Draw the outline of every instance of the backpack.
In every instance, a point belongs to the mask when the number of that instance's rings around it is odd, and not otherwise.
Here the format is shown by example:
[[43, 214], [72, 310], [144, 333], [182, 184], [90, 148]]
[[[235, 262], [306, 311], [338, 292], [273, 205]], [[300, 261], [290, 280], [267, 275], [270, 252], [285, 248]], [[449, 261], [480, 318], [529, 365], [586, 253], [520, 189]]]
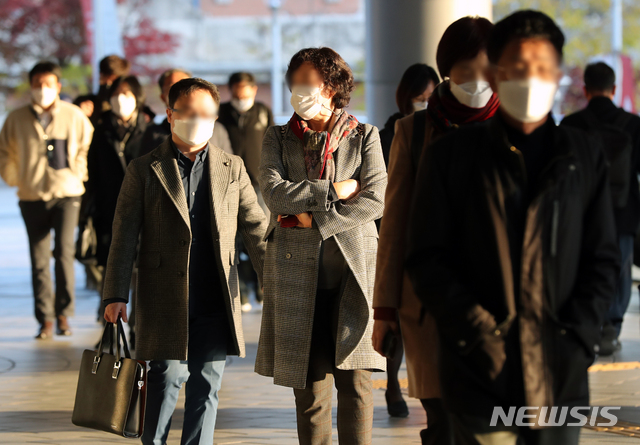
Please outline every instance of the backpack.
[[600, 141], [609, 166], [609, 179], [613, 204], [617, 208], [621, 208], [626, 206], [629, 196], [631, 174], [630, 170], [632, 158], [633, 144], [631, 137], [624, 129], [632, 115], [621, 110], [621, 111], [616, 119], [611, 123], [604, 123], [598, 120], [596, 116], [588, 109], [584, 109], [582, 116], [588, 125], [590, 135], [597, 137]]

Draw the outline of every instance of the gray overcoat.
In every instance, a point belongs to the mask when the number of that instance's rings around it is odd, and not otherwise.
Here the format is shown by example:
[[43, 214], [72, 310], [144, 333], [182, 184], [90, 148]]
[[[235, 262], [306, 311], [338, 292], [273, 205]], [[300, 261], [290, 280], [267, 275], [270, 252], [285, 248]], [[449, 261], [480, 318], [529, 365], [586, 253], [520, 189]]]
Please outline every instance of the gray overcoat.
[[[188, 298], [188, 277], [191, 235], [188, 207], [174, 152], [168, 139], [148, 155], [132, 160], [128, 167], [118, 200], [113, 228], [113, 238], [107, 264], [103, 295], [103, 299], [119, 298], [128, 299], [132, 270], [140, 234], [136, 307], [136, 358], [147, 360], [187, 360], [189, 303]], [[267, 227], [266, 216], [258, 204], [255, 192], [241, 158], [226, 153], [211, 144], [207, 158], [209, 163], [210, 181], [211, 228], [217, 267], [210, 273], [219, 275], [230, 327], [229, 355], [245, 356], [245, 346], [242, 326], [237, 265], [239, 256], [235, 249], [236, 231], [241, 233], [256, 272], [261, 280], [265, 247], [263, 235]], [[212, 289], [212, 295], [221, 291]]]
[[[323, 240], [334, 236], [349, 267], [346, 283], [340, 300], [335, 362], [337, 367], [344, 370], [363, 369], [384, 370], [386, 365], [384, 358], [373, 350], [371, 338], [373, 325], [372, 304], [378, 237], [375, 220], [382, 217], [387, 176], [377, 128], [362, 123], [342, 140], [334, 154], [336, 182], [352, 179], [360, 180], [361, 192], [351, 200], [328, 204], [329, 180], [308, 180], [304, 158], [303, 146], [288, 125], [270, 127], [264, 138], [259, 180], [263, 197], [271, 213], [270, 223], [264, 238], [267, 242], [264, 271], [264, 302], [261, 332], [255, 369], [257, 373], [274, 378], [274, 384], [303, 389], [306, 385], [318, 276], [320, 247]], [[281, 228], [277, 220], [278, 214], [298, 214], [311, 211], [315, 223], [313, 228]]]

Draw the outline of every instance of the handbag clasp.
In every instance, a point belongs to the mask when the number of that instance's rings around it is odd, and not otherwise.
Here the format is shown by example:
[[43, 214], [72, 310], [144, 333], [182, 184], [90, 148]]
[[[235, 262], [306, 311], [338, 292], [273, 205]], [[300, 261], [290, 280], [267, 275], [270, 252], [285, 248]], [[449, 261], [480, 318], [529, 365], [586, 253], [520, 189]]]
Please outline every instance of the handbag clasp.
[[92, 367], [92, 374], [96, 374], [97, 372], [98, 365], [100, 361], [100, 356], [95, 356], [94, 359]]
[[114, 369], [113, 367], [112, 377], [113, 379], [117, 379], [121, 364], [119, 361], [114, 363]]

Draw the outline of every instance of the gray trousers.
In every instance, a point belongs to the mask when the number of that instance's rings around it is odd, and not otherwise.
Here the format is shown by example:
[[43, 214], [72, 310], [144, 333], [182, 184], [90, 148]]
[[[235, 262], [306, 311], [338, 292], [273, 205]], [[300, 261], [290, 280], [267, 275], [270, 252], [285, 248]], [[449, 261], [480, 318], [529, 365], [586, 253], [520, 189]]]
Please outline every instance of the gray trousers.
[[213, 443], [218, 403], [218, 392], [221, 386], [227, 351], [227, 343], [229, 336], [229, 326], [224, 313], [213, 317], [199, 317], [189, 321], [189, 348], [187, 361], [171, 360], [151, 360], [148, 375], [146, 414], [144, 430], [141, 440], [143, 445], [165, 445], [170, 430], [172, 417], [182, 385], [186, 383], [186, 395], [181, 445], [209, 445]]
[[[38, 322], [42, 325], [45, 321], [53, 322], [57, 316], [72, 316], [74, 312], [74, 304], [75, 296], [74, 292], [75, 282], [74, 276], [75, 244], [74, 234], [78, 223], [80, 204], [80, 197], [70, 197], [53, 199], [49, 201], [20, 201], [19, 204], [28, 235], [32, 270], [32, 283], [35, 302], [35, 315]], [[51, 230], [55, 232], [53, 255], [55, 262], [55, 294], [50, 271], [51, 247]]]
[[307, 384], [305, 389], [294, 389], [296, 407], [298, 436], [300, 445], [332, 445], [332, 401], [334, 379], [338, 394], [337, 426], [339, 443], [343, 445], [369, 445], [372, 438], [373, 400], [371, 372], [367, 370], [340, 370], [335, 367], [335, 348], [339, 291], [329, 290], [318, 290], [316, 300]]

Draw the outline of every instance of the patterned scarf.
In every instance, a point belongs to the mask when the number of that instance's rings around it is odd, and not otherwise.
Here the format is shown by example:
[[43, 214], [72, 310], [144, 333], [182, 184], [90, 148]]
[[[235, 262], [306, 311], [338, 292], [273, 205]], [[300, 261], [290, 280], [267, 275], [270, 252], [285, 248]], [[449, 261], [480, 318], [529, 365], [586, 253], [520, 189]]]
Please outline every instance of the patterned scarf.
[[357, 127], [358, 123], [357, 119], [353, 116], [342, 110], [338, 110], [332, 117], [330, 123], [331, 132], [325, 131], [317, 132], [309, 128], [307, 122], [294, 113], [290, 121], [290, 125], [294, 133], [303, 143], [306, 167], [308, 179], [312, 180], [317, 179], [329, 179], [332, 183], [335, 179], [335, 171], [334, 154], [342, 140], [349, 135], [349, 133]]

